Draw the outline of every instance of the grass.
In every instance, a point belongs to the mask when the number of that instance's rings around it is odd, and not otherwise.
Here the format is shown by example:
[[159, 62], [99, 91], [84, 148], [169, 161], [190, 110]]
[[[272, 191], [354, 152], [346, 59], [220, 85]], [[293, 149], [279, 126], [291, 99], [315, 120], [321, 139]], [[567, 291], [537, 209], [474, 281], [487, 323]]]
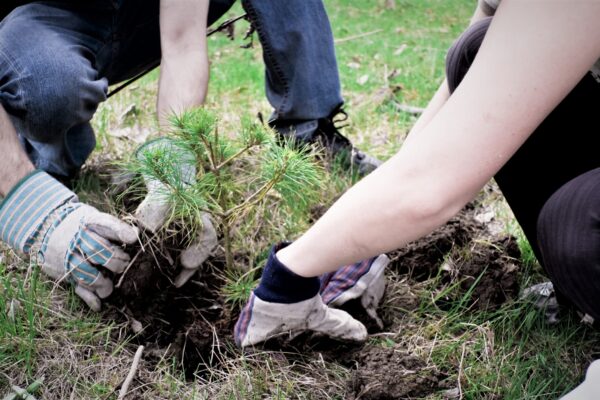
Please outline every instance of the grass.
[[[439, 276], [417, 284], [390, 270], [386, 295], [381, 313], [394, 321], [395, 331], [371, 338], [369, 344], [394, 349], [404, 349], [425, 359], [429, 365], [447, 373], [449, 386], [459, 389], [463, 399], [518, 399], [557, 398], [581, 381], [586, 367], [599, 349], [600, 335], [578, 322], [576, 315], [567, 316], [556, 326], [547, 325], [540, 312], [521, 301], [509, 302], [494, 312], [475, 311], [467, 307], [469, 293], [459, 295], [457, 286], [447, 287], [444, 295], [453, 299], [448, 311], [440, 310], [432, 298], [432, 289], [439, 286]], [[360, 147], [385, 160], [399, 149], [416, 117], [396, 110], [397, 103], [424, 107], [443, 77], [445, 51], [469, 21], [474, 2], [470, 0], [327, 0], [326, 5], [332, 22], [344, 96], [352, 124], [343, 131]], [[24, 387], [44, 377], [38, 396], [45, 399], [116, 399], [115, 390], [126, 375], [135, 349], [125, 323], [115, 323], [87, 310], [72, 292], [58, 288], [6, 250], [0, 264], [0, 397], [13, 385]], [[267, 351], [246, 354], [229, 348], [226, 354], [216, 349], [214, 356], [222, 359], [222, 367], [186, 380], [174, 360], [159, 353], [156, 365], [142, 360], [132, 398], [175, 399], [343, 399], [351, 369], [315, 356]], [[155, 70], [99, 108], [93, 121], [98, 137], [97, 149], [76, 189], [81, 198], [105, 211], [118, 212], [111, 193], [105, 190], [97, 170], [105, 171], [107, 160], [121, 159], [157, 132], [154, 110], [158, 74]], [[257, 40], [250, 50], [239, 49], [246, 24], [237, 24], [235, 41], [218, 34], [209, 39], [212, 71], [207, 107], [220, 117], [221, 133], [237, 135], [240, 115], [270, 114], [270, 107], [264, 96], [262, 56]], [[266, 209], [246, 216], [248, 223], [239, 227], [240, 236], [245, 238], [235, 250], [246, 252], [249, 272], [230, 271], [224, 291], [232, 309], [240, 307], [255, 282], [270, 242], [295, 237], [309, 226], [309, 221], [297, 221], [281, 209]], [[496, 194], [485, 197], [504, 222], [506, 232], [517, 234], [525, 268], [522, 286], [544, 279], [526, 240], [518, 230], [505, 204]], [[324, 209], [356, 178], [333, 170], [320, 199]], [[444, 399], [438, 392], [427, 399]], [[230, 15], [242, 13], [237, 4]], [[255, 215], [268, 215], [259, 220]]]

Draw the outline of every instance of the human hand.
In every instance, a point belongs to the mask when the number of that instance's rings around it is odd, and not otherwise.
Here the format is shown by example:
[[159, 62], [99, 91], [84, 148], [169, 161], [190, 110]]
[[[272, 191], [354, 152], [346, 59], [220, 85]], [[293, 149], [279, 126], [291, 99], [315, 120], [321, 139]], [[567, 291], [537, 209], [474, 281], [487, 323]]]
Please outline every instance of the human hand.
[[79, 202], [75, 194], [45, 172], [38, 170], [22, 179], [9, 193], [0, 206], [0, 237], [14, 249], [26, 254], [41, 267], [42, 272], [59, 281], [66, 279], [75, 285], [75, 292], [93, 311], [99, 311], [101, 307], [101, 299], [109, 296], [113, 290], [113, 281], [102, 272], [104, 268], [117, 274], [122, 273], [129, 262], [130, 256], [112, 242], [131, 244], [137, 240], [137, 230], [117, 218], [99, 211], [93, 207]]
[[[148, 176], [143, 176], [147, 190], [147, 194], [136, 210], [135, 216], [140, 225], [154, 233], [164, 227], [167, 222], [171, 206], [168, 196], [169, 189], [161, 182]], [[218, 245], [217, 234], [208, 214], [204, 213], [202, 217], [202, 229], [189, 247], [182, 251], [180, 258], [183, 268], [176, 278], [174, 283], [176, 287], [181, 287], [193, 276], [202, 263], [209, 257]], [[196, 169], [194, 156], [186, 149], [177, 146], [174, 142], [167, 138], [162, 138], [148, 142], [137, 150], [137, 157], [151, 156], [152, 152], [159, 151], [167, 151], [176, 153], [177, 157], [172, 157], [173, 160], [177, 159], [178, 163], [174, 171], [177, 175], [177, 179], [184, 186], [195, 184]]]
[[264, 270], [259, 286], [253, 291], [248, 302], [242, 311], [235, 327], [234, 334], [237, 345], [241, 347], [251, 346], [275, 337], [287, 336], [291, 337], [302, 331], [314, 331], [338, 339], [354, 341], [364, 341], [367, 337], [367, 331], [364, 325], [344, 311], [329, 307], [324, 303], [319, 291], [321, 285], [318, 278], [304, 278], [295, 274], [278, 261], [275, 253], [285, 245], [278, 245], [273, 247]]
[[354, 264], [342, 267], [336, 271], [328, 273], [320, 277], [321, 285], [320, 292], [323, 302], [327, 305], [333, 307], [339, 307], [351, 300], [356, 299], [360, 299], [361, 304], [369, 316], [375, 320], [380, 328], [383, 328], [383, 323], [377, 314], [377, 309], [384, 294], [386, 285], [384, 272], [386, 267], [390, 261], [387, 255], [383, 254], [376, 257]]

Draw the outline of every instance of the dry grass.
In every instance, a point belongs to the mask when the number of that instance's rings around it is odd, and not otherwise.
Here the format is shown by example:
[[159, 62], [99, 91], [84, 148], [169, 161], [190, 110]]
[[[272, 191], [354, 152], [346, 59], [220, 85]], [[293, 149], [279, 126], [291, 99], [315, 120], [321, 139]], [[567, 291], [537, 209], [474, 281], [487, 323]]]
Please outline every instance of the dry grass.
[[[380, 313], [388, 323], [387, 329], [370, 337], [369, 344], [406, 351], [424, 360], [427, 368], [437, 368], [447, 373], [449, 383], [463, 399], [555, 398], [577, 383], [592, 355], [600, 350], [598, 333], [578, 324], [575, 318], [566, 318], [558, 327], [547, 326], [537, 312], [521, 302], [509, 302], [498, 312], [443, 311], [432, 299], [441, 286], [436, 277], [418, 283], [390, 269], [386, 295]], [[469, 0], [429, 0], [418, 2], [404, 0], [352, 1], [332, 0], [327, 3], [337, 39], [358, 37], [338, 43], [337, 52], [351, 124], [345, 131], [357, 145], [384, 159], [392, 155], [401, 145], [416, 117], [396, 110], [395, 103], [424, 106], [443, 76], [443, 57], [446, 48], [466, 24], [474, 4]], [[71, 291], [55, 285], [5, 249], [0, 265], [0, 396], [12, 385], [24, 387], [38, 377], [45, 380], [36, 397], [46, 399], [116, 399], [119, 388], [128, 372], [137, 346], [126, 322], [118, 323], [88, 311]], [[317, 352], [309, 354], [278, 351], [241, 352], [231, 348], [216, 347], [212, 355], [221, 365], [188, 379], [168, 352], [145, 351], [128, 399], [347, 399], [347, 384], [354, 370], [328, 360]], [[157, 73], [152, 73], [101, 106], [93, 121], [98, 137], [98, 145], [76, 190], [82, 199], [107, 212], [118, 213], [113, 194], [105, 189], [97, 171], [107, 171], [107, 162], [126, 156], [157, 131], [154, 111]], [[269, 116], [270, 107], [264, 97], [260, 47], [241, 51], [239, 34], [246, 29], [239, 25], [234, 43], [221, 36], [211, 38], [212, 81], [207, 106], [219, 116], [221, 132], [235, 136], [241, 114]], [[248, 238], [237, 246], [254, 255], [251, 268], [257, 267], [271, 241], [293, 237], [308, 227], [309, 221], [291, 223], [280, 210], [274, 210], [270, 221], [249, 219], [242, 227]], [[481, 212], [494, 212], [496, 234], [519, 233], [511, 215], [496, 188], [485, 189]], [[322, 211], [353, 181], [351, 177], [334, 173], [322, 196]], [[532, 266], [522, 276], [524, 285], [542, 277]], [[445, 393], [434, 393], [428, 399], [448, 398]], [[363, 37], [361, 33], [381, 30]], [[16, 315], [10, 316], [11, 303]]]

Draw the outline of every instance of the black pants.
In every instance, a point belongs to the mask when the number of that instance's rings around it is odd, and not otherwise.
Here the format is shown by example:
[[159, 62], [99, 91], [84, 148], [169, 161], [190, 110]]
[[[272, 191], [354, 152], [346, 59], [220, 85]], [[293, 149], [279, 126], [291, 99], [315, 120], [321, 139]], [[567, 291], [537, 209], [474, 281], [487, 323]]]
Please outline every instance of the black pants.
[[[600, 320], [600, 84], [591, 74], [587, 74], [567, 96], [539, 126], [529, 138], [496, 175], [495, 179], [533, 248], [538, 259], [552, 280], [557, 291], [582, 311]], [[491, 21], [489, 18], [475, 24], [465, 31], [449, 50], [446, 63], [446, 70], [450, 92], [455, 90], [471, 66]]]

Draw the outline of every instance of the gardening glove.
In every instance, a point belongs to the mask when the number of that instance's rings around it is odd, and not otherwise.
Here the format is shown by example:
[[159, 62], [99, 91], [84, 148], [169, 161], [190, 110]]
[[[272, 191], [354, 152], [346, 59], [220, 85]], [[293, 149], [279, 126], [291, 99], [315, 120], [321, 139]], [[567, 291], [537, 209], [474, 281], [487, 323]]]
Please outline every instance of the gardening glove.
[[561, 398], [561, 400], [597, 400], [600, 394], [600, 360], [595, 360], [588, 368], [585, 380], [579, 386]]
[[28, 256], [39, 265], [44, 273], [56, 280], [66, 279], [75, 285], [75, 292], [93, 311], [99, 311], [101, 307], [101, 299], [107, 297], [113, 292], [113, 281], [100, 271], [105, 268], [117, 274], [122, 273], [128, 264], [130, 259], [127, 253], [110, 242], [112, 241], [130, 244], [137, 240], [137, 230], [113, 216], [103, 213], [92, 207], [79, 202], [76, 195], [44, 171], [35, 171], [20, 181], [9, 193], [0, 206], [0, 238], [14, 249]]
[[[144, 174], [144, 180], [147, 190], [147, 194], [136, 210], [135, 216], [140, 225], [154, 233], [163, 227], [168, 219], [168, 215], [171, 209], [168, 197], [169, 190], [165, 184]], [[203, 228], [191, 245], [181, 253], [180, 260], [183, 268], [176, 278], [174, 283], [176, 287], [181, 287], [193, 276], [202, 263], [211, 255], [218, 245], [217, 234], [208, 214], [204, 213], [202, 216]], [[171, 140], [167, 138], [160, 138], [146, 143], [138, 149], [136, 154], [137, 158], [149, 157], [156, 152], [169, 152], [172, 161], [177, 160], [177, 165], [167, 173], [175, 175], [171, 177], [185, 187], [195, 183], [196, 169], [194, 155], [188, 150], [177, 145]]]
[[364, 325], [344, 311], [331, 308], [324, 303], [319, 293], [320, 283], [318, 278], [307, 278], [299, 276], [280, 263], [274, 254], [288, 244], [280, 244], [273, 247], [263, 272], [260, 284], [252, 293], [248, 302], [242, 311], [234, 329], [234, 335], [237, 345], [241, 347], [251, 346], [275, 337], [287, 336], [291, 338], [299, 332], [308, 330], [320, 333], [338, 339], [354, 341], [364, 341], [367, 337], [367, 331]]
[[320, 293], [323, 301], [327, 306], [338, 307], [351, 300], [360, 298], [360, 302], [369, 316], [375, 320], [380, 328], [383, 328], [383, 323], [377, 314], [377, 309], [384, 294], [386, 284], [385, 279], [384, 270], [391, 260], [385, 254], [354, 264], [343, 267], [334, 272], [328, 273], [320, 277], [321, 285]]

